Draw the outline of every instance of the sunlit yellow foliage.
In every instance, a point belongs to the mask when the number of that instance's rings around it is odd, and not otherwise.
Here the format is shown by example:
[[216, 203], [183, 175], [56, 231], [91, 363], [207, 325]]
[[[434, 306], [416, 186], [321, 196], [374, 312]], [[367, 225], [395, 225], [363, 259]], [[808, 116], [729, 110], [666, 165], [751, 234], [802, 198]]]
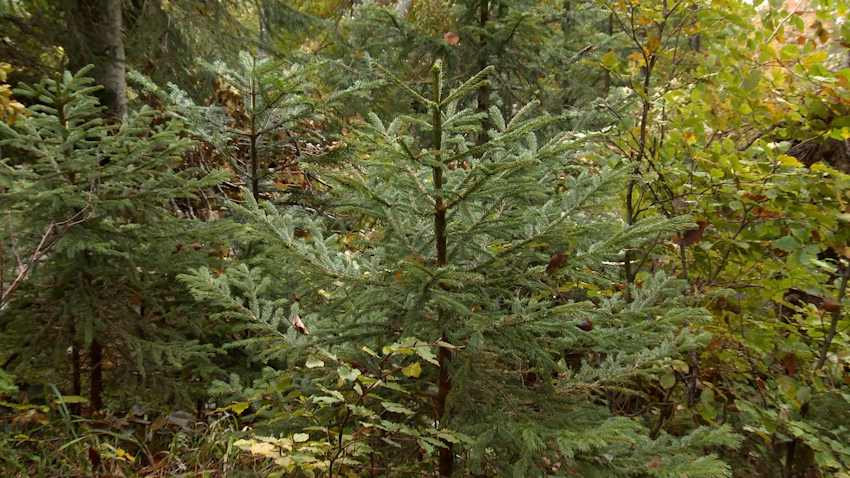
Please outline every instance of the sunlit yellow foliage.
[[18, 116], [24, 114], [24, 106], [20, 103], [12, 99], [11, 85], [6, 84], [8, 73], [12, 72], [13, 68], [8, 63], [0, 62], [0, 119], [10, 125], [14, 123]]

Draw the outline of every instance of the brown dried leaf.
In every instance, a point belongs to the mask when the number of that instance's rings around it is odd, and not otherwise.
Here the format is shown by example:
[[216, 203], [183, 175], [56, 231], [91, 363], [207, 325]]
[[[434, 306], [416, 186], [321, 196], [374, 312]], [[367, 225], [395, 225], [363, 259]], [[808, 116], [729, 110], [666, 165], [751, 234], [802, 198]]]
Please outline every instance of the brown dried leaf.
[[305, 325], [298, 314], [295, 314], [292, 320], [292, 325], [300, 332], [306, 335], [309, 335], [309, 332]]
[[787, 353], [783, 359], [783, 363], [785, 367], [786, 374], [790, 376], [795, 375], [800, 365], [799, 360], [796, 355], [792, 353]]
[[823, 309], [828, 312], [836, 312], [842, 309], [842, 304], [839, 300], [829, 297], [824, 297], [821, 304]]
[[100, 467], [101, 461], [101, 456], [99, 452], [93, 447], [89, 446], [88, 451], [88, 457], [91, 464], [93, 471]]
[[565, 265], [569, 257], [569, 254], [561, 253], [557, 253], [552, 256], [547, 266], [545, 271], [547, 274]]
[[694, 244], [702, 240], [702, 237], [706, 227], [710, 225], [710, 223], [703, 221], [697, 221], [698, 228], [687, 231], [684, 235], [682, 241], [682, 245], [686, 247]]

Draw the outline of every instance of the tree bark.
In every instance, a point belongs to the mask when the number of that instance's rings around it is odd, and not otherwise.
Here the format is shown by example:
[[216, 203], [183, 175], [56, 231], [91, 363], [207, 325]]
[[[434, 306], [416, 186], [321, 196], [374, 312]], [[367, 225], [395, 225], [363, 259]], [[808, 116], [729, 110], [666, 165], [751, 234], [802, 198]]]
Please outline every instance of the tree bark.
[[68, 57], [69, 67], [74, 72], [89, 64], [93, 64], [94, 68], [91, 73], [97, 83], [104, 87], [98, 94], [101, 104], [107, 107], [108, 114], [120, 121], [127, 110], [126, 90], [125, 59], [122, 26], [122, 0], [74, 0], [66, 2], [66, 17], [68, 28], [68, 35], [64, 46]]
[[[491, 89], [486, 83], [480, 87], [478, 91], [478, 111], [484, 115], [481, 120], [482, 130], [477, 139], [477, 144], [481, 145], [487, 141], [488, 133], [493, 127], [493, 125], [489, 118], [489, 100]], [[478, 52], [479, 57], [478, 62], [479, 72], [489, 66], [488, 41], [486, 34], [482, 33], [479, 39]], [[480, 0], [479, 6], [479, 12], [478, 26], [484, 31], [490, 18], [489, 0]]]
[[[78, 396], [82, 396], [82, 380], [81, 365], [79, 348], [77, 343], [76, 334], [76, 326], [72, 323], [70, 330], [72, 361], [72, 395]], [[69, 405], [69, 412], [74, 415], [80, 415], [81, 409], [80, 403], [73, 403]]]
[[89, 352], [90, 366], [90, 402], [92, 407], [92, 411], [98, 411], [102, 409], [103, 404], [102, 400], [103, 384], [103, 351], [99, 341], [93, 340], [90, 346]]
[[404, 19], [406, 19], [413, 4], [413, 0], [398, 0], [397, 4], [395, 9], [396, 13]]
[[572, 23], [571, 12], [571, 0], [565, 0], [562, 6], [563, 14], [561, 22], [562, 34], [567, 38], [567, 32], [571, 32]]
[[[444, 267], [448, 264], [447, 247], [447, 207], [443, 200], [441, 191], [443, 184], [443, 167], [433, 167], [433, 173], [434, 189], [439, 193], [435, 195], [435, 219], [434, 226], [436, 242], [437, 267]], [[444, 421], [448, 396], [451, 391], [452, 385], [449, 370], [451, 363], [451, 353], [449, 349], [441, 347], [439, 351], [439, 371], [437, 405], [437, 418], [441, 429], [445, 427]], [[440, 93], [440, 73], [438, 69], [433, 69], [434, 100], [433, 113], [433, 134], [434, 148], [438, 151], [442, 149], [442, 114], [439, 104], [441, 100]], [[448, 441], [439, 451], [438, 473], [441, 478], [451, 478], [454, 467], [454, 453], [452, 444]], [[442, 327], [447, 327], [446, 321], [448, 317], [443, 308], [438, 308], [438, 319]], [[442, 157], [438, 154], [434, 157], [438, 163], [442, 163]]]

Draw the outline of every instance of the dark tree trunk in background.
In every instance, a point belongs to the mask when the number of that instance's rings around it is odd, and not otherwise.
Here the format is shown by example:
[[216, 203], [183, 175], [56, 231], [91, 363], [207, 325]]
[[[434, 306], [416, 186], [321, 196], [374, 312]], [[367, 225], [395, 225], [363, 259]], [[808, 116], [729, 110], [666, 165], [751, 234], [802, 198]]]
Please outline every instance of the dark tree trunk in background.
[[95, 68], [91, 73], [97, 83], [105, 87], [97, 94], [102, 104], [107, 107], [108, 114], [120, 121], [126, 111], [127, 104], [126, 95], [125, 54], [122, 36], [122, 0], [66, 0], [66, 16], [68, 27], [68, 35], [64, 45], [69, 61], [69, 68], [74, 72], [89, 64], [94, 64]]
[[[609, 95], [612, 84], [612, 81], [610, 72], [607, 68], [605, 71], [605, 89], [604, 96], [606, 97]], [[613, 31], [614, 17], [612, 12], [609, 16], [608, 20], [606, 33], [609, 37], [613, 35]]]
[[90, 400], [93, 411], [99, 411], [103, 405], [102, 399], [103, 385], [103, 372], [102, 368], [103, 352], [101, 345], [97, 340], [93, 340], [90, 346], [89, 359], [90, 357]]
[[[696, 33], [691, 39], [690, 43], [693, 51], [700, 52], [701, 50], [701, 33]], [[695, 26], [698, 20], [697, 15], [699, 11], [699, 5], [695, 4], [690, 8], [693, 13], [694, 24]]]
[[[72, 324], [70, 330], [70, 335], [72, 342], [71, 350], [72, 360], [72, 395], [78, 396], [82, 395], [81, 365], [79, 349], [76, 339], [76, 326]], [[74, 415], [80, 415], [81, 407], [79, 403], [73, 403], [69, 405], [69, 412]]]
[[[89, 64], [94, 64], [94, 69], [89, 73], [103, 89], [96, 92], [101, 104], [107, 108], [106, 114], [114, 120], [120, 122], [127, 110], [125, 53], [123, 44], [122, 15], [122, 0], [66, 0], [66, 18], [68, 29], [65, 45], [69, 69], [74, 72]], [[90, 400], [93, 411], [101, 410], [102, 406], [103, 380], [103, 349], [101, 343], [95, 338], [89, 346], [90, 386]], [[87, 280], [85, 285], [90, 286], [92, 281]]]

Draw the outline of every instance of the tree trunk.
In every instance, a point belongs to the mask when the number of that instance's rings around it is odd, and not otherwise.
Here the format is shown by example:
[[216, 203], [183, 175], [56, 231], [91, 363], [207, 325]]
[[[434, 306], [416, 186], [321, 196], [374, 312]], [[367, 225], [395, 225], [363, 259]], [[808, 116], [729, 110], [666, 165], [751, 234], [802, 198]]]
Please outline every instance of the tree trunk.
[[563, 14], [561, 22], [562, 33], [566, 38], [569, 31], [572, 35], [571, 29], [572, 25], [571, 10], [571, 0], [565, 0], [562, 6]]
[[[82, 395], [81, 365], [79, 348], [77, 343], [76, 334], [76, 326], [72, 323], [70, 330], [72, 362], [72, 395], [78, 396]], [[80, 403], [73, 403], [69, 405], [69, 412], [74, 415], [80, 415], [81, 409]]]
[[91, 63], [95, 66], [91, 73], [97, 83], [104, 87], [98, 94], [101, 104], [107, 107], [108, 114], [120, 121], [126, 111], [127, 104], [126, 95], [125, 54], [122, 36], [122, 0], [75, 0], [66, 2], [66, 17], [68, 28], [68, 36], [64, 45], [69, 61], [69, 68], [74, 72]]
[[[482, 130], [477, 139], [477, 144], [483, 144], [487, 141], [488, 133], [493, 127], [493, 125], [489, 118], [489, 106], [490, 87], [485, 84], [478, 89], [478, 109], [483, 115], [481, 120]], [[480, 71], [489, 66], [488, 61], [488, 40], [486, 34], [482, 33], [479, 39], [478, 50], [478, 67]], [[489, 0], [480, 0], [478, 26], [484, 31], [490, 18]]]
[[101, 345], [97, 340], [93, 340], [90, 346], [89, 358], [90, 360], [90, 402], [92, 407], [92, 411], [99, 411], [103, 405], [102, 399], [103, 385], [103, 373], [102, 369], [103, 353]]
[[413, 4], [413, 0], [398, 0], [397, 4], [395, 9], [396, 13], [404, 19], [406, 19]]
[[[449, 349], [441, 347], [439, 351], [439, 373], [437, 403], [437, 417], [440, 428], [445, 428], [444, 421], [448, 396], [451, 391], [452, 385], [449, 370], [451, 363], [451, 353]], [[436, 243], [437, 267], [443, 267], [448, 264], [446, 227], [448, 209], [441, 196], [435, 194], [435, 202], [434, 227]], [[438, 473], [441, 478], [451, 478], [454, 467], [454, 453], [452, 444], [448, 441], [439, 451]], [[433, 108], [433, 136], [434, 148], [438, 151], [442, 149], [442, 113], [439, 105], [435, 104]], [[439, 86], [441, 79], [439, 69], [433, 69], [433, 76], [434, 91], [433, 98], [435, 103], [439, 103], [441, 99]], [[443, 188], [443, 171], [441, 167], [433, 167], [434, 190], [439, 191]], [[442, 327], [446, 327], [446, 320], [448, 316], [442, 308], [438, 308], [438, 319]], [[442, 157], [438, 154], [434, 157], [438, 163], [442, 163]]]

